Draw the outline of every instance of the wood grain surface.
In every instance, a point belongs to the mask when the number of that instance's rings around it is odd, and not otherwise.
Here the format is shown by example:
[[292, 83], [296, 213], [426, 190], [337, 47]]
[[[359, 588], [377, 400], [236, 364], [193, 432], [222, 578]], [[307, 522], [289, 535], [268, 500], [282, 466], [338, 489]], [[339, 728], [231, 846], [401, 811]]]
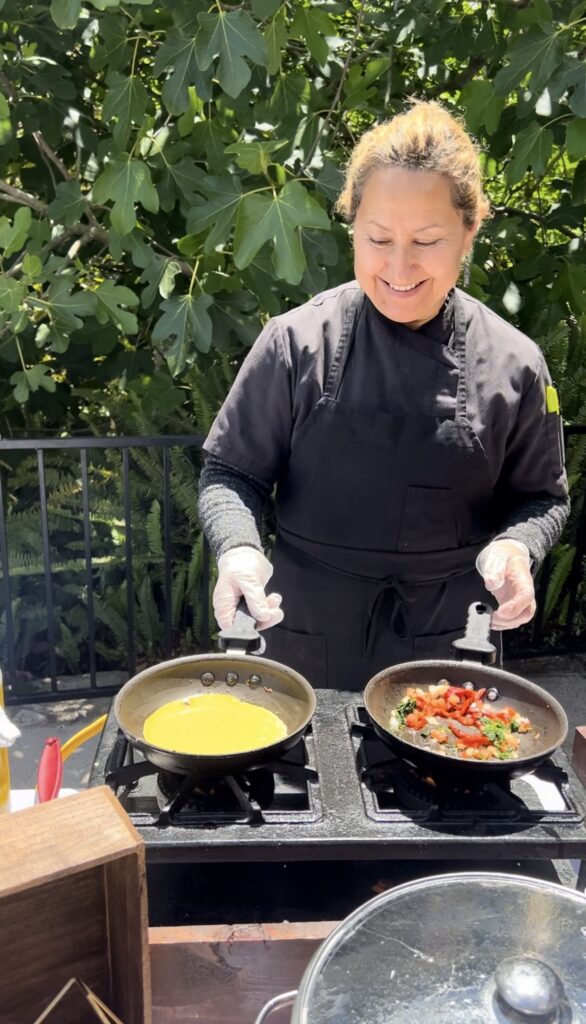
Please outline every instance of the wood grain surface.
[[[4, 938], [0, 982], [0, 1024], [31, 1024], [72, 976], [81, 978], [127, 1024], [150, 1024], [150, 966], [148, 944], [144, 843], [108, 787], [101, 787], [0, 817], [0, 934]], [[56, 1020], [60, 1024], [81, 1024], [79, 1014], [64, 1007]]]
[[[338, 922], [321, 921], [304, 923], [225, 926], [203, 926], [149, 929], [153, 1000], [153, 1024], [253, 1024], [259, 1011], [272, 996], [297, 988], [312, 955]], [[285, 1024], [291, 1015], [285, 1012], [271, 1017], [271, 1024]]]

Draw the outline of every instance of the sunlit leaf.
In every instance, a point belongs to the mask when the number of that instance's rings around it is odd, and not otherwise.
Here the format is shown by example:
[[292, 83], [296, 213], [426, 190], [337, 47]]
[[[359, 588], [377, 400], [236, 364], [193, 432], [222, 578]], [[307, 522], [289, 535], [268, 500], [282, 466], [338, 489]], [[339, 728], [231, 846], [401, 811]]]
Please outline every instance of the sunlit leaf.
[[232, 97], [238, 97], [251, 78], [251, 69], [245, 58], [257, 64], [266, 65], [268, 57], [266, 45], [262, 34], [249, 14], [242, 10], [230, 11], [221, 10], [218, 12], [199, 14], [201, 29], [196, 39], [196, 49], [199, 65], [204, 70], [210, 67], [213, 60], [219, 56], [219, 61], [216, 71], [216, 76], [223, 90]]
[[93, 200], [98, 203], [113, 202], [111, 217], [112, 226], [121, 235], [129, 234], [136, 222], [135, 206], [139, 203], [149, 212], [157, 212], [159, 205], [158, 195], [152, 183], [150, 170], [144, 162], [129, 158], [126, 154], [112, 160], [93, 185]]
[[239, 208], [234, 240], [234, 257], [236, 265], [240, 268], [247, 267], [263, 244], [270, 241], [273, 245], [273, 263], [277, 276], [293, 284], [301, 281], [306, 262], [297, 229], [303, 227], [329, 229], [330, 223], [327, 214], [298, 181], [289, 183], [271, 197], [261, 194], [252, 194], [245, 197]]

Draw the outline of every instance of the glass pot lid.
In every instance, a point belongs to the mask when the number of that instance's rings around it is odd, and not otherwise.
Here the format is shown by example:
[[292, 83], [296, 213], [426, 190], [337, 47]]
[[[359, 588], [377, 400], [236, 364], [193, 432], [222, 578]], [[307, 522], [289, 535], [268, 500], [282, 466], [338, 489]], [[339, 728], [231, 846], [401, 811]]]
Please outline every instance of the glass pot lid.
[[402, 885], [366, 903], [345, 920], [318, 950], [305, 973], [293, 1010], [292, 1024], [504, 1024], [584, 1024], [586, 1020], [586, 896], [563, 886], [519, 876], [473, 872], [432, 877]]

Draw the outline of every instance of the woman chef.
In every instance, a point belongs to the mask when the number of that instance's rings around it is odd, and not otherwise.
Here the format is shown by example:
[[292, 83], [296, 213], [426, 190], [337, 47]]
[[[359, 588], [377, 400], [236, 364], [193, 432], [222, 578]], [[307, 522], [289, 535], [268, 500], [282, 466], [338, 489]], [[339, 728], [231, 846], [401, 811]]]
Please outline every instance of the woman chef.
[[[493, 596], [493, 629], [510, 629], [529, 621], [535, 610], [532, 572], [559, 537], [569, 512], [559, 409], [542, 354], [534, 343], [477, 300], [454, 287], [487, 210], [475, 145], [457, 121], [437, 103], [421, 103], [366, 133], [352, 154], [338, 208], [353, 227], [356, 280], [332, 289], [269, 321], [248, 355], [206, 441], [207, 460], [201, 477], [200, 516], [219, 568], [213, 604], [220, 627], [229, 627], [241, 594], [267, 637], [267, 656], [297, 669], [314, 685], [360, 690], [373, 674], [386, 666], [414, 659], [451, 656], [451, 640], [463, 633], [469, 604]], [[262, 550], [260, 523], [275, 486], [276, 542], [270, 565]], [[264, 594], [270, 578], [274, 593]]]

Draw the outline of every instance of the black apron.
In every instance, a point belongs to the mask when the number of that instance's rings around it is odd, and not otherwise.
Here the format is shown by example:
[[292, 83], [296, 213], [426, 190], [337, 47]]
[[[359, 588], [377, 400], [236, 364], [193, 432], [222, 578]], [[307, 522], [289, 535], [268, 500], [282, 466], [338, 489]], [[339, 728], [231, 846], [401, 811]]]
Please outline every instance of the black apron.
[[493, 484], [485, 451], [467, 418], [465, 309], [455, 292], [453, 351], [458, 371], [455, 413], [447, 417], [433, 389], [421, 400], [414, 380], [413, 411], [409, 416], [361, 409], [338, 398], [359, 317], [365, 314], [363, 295], [348, 308], [324, 392], [295, 438], [285, 476], [279, 481], [276, 500], [277, 539], [273, 556], [274, 574], [269, 588], [283, 595], [285, 624], [266, 631], [267, 655], [300, 671], [314, 686], [359, 690], [382, 668], [409, 660], [452, 656], [451, 642], [465, 627], [467, 607], [475, 600], [491, 600], [475, 567], [475, 558], [494, 533]]

